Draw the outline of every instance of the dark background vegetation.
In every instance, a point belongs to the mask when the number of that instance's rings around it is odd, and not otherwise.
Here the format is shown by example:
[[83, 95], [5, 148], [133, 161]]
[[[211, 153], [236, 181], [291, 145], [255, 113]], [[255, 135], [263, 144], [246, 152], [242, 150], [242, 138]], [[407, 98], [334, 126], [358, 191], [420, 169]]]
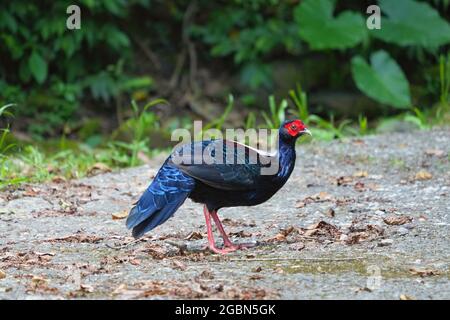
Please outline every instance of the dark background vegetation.
[[[168, 1], [148, 0], [62, 1], [1, 1], [0, 9], [0, 106], [14, 104], [1, 114], [1, 127], [6, 128], [1, 144], [3, 179], [21, 179], [15, 171], [27, 164], [32, 176], [46, 163], [38, 179], [60, 174], [71, 177], [82, 175], [94, 164], [104, 163], [110, 166], [137, 165], [159, 148], [166, 147], [171, 129], [190, 126], [193, 119], [201, 119], [211, 126], [231, 126], [235, 127], [276, 126], [285, 117], [299, 116], [317, 130], [317, 138], [331, 139], [345, 135], [364, 134], [373, 130], [405, 130], [411, 128], [423, 128], [448, 121], [448, 99], [450, 67], [448, 48], [450, 41], [450, 1], [388, 0], [370, 1], [294, 0]], [[382, 11], [382, 30], [367, 30], [367, 6], [378, 3]], [[81, 9], [81, 30], [66, 29], [67, 7], [76, 3]], [[6, 160], [6, 146], [19, 160]], [[60, 171], [50, 168], [48, 163], [61, 167]], [[64, 158], [64, 165], [52, 163]], [[234, 105], [227, 99], [233, 93]]]

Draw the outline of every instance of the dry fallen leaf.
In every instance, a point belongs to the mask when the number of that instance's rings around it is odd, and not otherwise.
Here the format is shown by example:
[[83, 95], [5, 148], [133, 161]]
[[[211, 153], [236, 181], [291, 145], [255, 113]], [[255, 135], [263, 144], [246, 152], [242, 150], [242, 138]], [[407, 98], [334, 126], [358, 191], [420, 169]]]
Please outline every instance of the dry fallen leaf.
[[186, 238], [185, 236], [185, 240], [198, 240], [203, 239], [203, 237], [201, 233], [197, 231], [195, 231], [191, 232]]
[[87, 174], [90, 175], [95, 175], [97, 174], [110, 172], [112, 171], [110, 167], [103, 163], [99, 162], [97, 163], [96, 163], [91, 167], [88, 169]]
[[331, 195], [326, 192], [323, 191], [316, 194], [307, 197], [302, 200], [297, 201], [295, 207], [298, 208], [302, 208], [311, 203], [323, 202], [332, 201], [336, 201], [335, 197]]
[[354, 173], [353, 176], [354, 177], [363, 178], [361, 177], [366, 177], [368, 176], [368, 172], [366, 171], [358, 171]]
[[330, 217], [334, 217], [335, 215], [335, 210], [332, 208], [328, 208], [325, 214], [326, 216]]
[[276, 235], [275, 236], [268, 239], [267, 238], [267, 242], [281, 242], [286, 241], [286, 236], [280, 233]]
[[184, 271], [187, 269], [187, 266], [182, 262], [178, 260], [174, 260], [172, 261], [173, 265], [174, 268], [179, 270]]
[[2, 270], [0, 270], [0, 279], [2, 279], [6, 278], [6, 273]]
[[251, 271], [253, 272], [261, 272], [262, 271], [262, 267], [260, 266], [256, 267], [256, 268]]
[[39, 261], [44, 262], [50, 262], [55, 254], [54, 252], [34, 252], [34, 253], [38, 258]]
[[55, 294], [58, 293], [58, 289], [53, 287], [48, 286], [48, 280], [42, 277], [36, 275], [32, 277], [31, 282], [27, 287], [26, 293], [33, 292], [42, 292]]
[[313, 196], [318, 202], [325, 201], [330, 201], [334, 200], [334, 197], [326, 192], [322, 191], [323, 192], [319, 192], [319, 194]]
[[56, 238], [48, 239], [44, 241], [49, 242], [61, 242], [80, 243], [97, 243], [103, 240], [103, 237], [99, 237], [94, 235], [89, 235], [79, 231], [75, 234], [67, 236]]
[[295, 207], [296, 208], [302, 208], [306, 206], [306, 203], [302, 201], [297, 201]]
[[124, 299], [129, 299], [136, 298], [142, 294], [142, 290], [132, 289], [128, 289], [127, 285], [125, 284], [120, 284], [112, 293], [112, 295], [117, 296], [119, 296]]
[[355, 183], [354, 188], [356, 191], [363, 192], [365, 189], [365, 184], [362, 182], [359, 181]]
[[386, 224], [391, 225], [403, 225], [403, 224], [411, 222], [413, 220], [412, 217], [401, 215], [403, 216], [392, 216], [384, 218], [383, 220]]
[[233, 232], [229, 233], [229, 236], [233, 237], [237, 237], [242, 238], [252, 237], [252, 234], [243, 230], [237, 232]]
[[337, 178], [336, 182], [338, 186], [344, 186], [350, 184], [353, 180], [353, 178], [349, 176], [342, 176], [338, 178]]
[[432, 174], [424, 170], [420, 170], [422, 171], [417, 172], [414, 179], [417, 180], [428, 180], [433, 178]]
[[399, 298], [401, 299], [399, 300], [416, 300], [415, 298], [404, 294], [401, 294]]
[[214, 279], [214, 274], [209, 270], [205, 270], [200, 273], [199, 277], [205, 279], [210, 279], [208, 280]]
[[323, 236], [329, 237], [335, 239], [339, 239], [341, 232], [337, 227], [331, 224], [324, 221], [320, 221], [317, 223], [315, 223], [307, 227], [306, 230], [303, 235], [307, 237], [310, 237], [314, 235]]
[[36, 189], [29, 187], [31, 188], [27, 188], [25, 192], [24, 191], [23, 196], [32, 197], [33, 197], [39, 194], [39, 193]]
[[122, 210], [122, 211], [115, 213], [112, 214], [112, 219], [115, 220], [123, 219], [127, 218], [129, 213], [128, 210]]
[[427, 149], [426, 151], [425, 149], [425, 154], [429, 156], [432, 156], [441, 157], [445, 156], [445, 152], [443, 150], [435, 149]]
[[299, 251], [300, 251], [305, 248], [305, 247], [304, 243], [300, 242], [296, 242], [296, 243], [291, 244], [289, 247], [290, 250]]
[[86, 284], [80, 284], [80, 290], [87, 293], [92, 293], [94, 290], [93, 286]]
[[132, 258], [134, 259], [130, 259], [129, 262], [131, 264], [136, 266], [141, 264], [141, 260], [136, 258]]
[[409, 271], [411, 274], [416, 275], [423, 277], [439, 275], [441, 273], [437, 270], [431, 269], [422, 269], [410, 268]]
[[56, 175], [58, 176], [54, 176], [52, 179], [52, 182], [57, 183], [62, 183], [66, 181], [66, 178], [62, 176]]
[[277, 267], [274, 271], [277, 273], [282, 274], [285, 272], [281, 267]]
[[60, 199], [59, 204], [60, 205], [62, 210], [65, 211], [73, 211], [73, 209], [74, 205], [70, 202], [67, 201], [63, 199]]
[[48, 280], [42, 277], [38, 276], [34, 275], [36, 276], [33, 276], [32, 281], [31, 279], [32, 283], [38, 284], [43, 283], [47, 283], [48, 281]]

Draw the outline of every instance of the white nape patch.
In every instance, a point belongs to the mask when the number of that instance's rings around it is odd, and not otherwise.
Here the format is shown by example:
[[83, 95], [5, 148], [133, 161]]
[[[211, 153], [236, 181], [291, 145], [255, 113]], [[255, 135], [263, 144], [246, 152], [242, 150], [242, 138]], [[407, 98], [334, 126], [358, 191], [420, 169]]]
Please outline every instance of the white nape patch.
[[277, 150], [271, 153], [266, 151], [257, 149], [234, 140], [230, 140], [228, 141], [233, 142], [239, 145], [243, 146], [252, 150], [256, 152], [260, 155], [266, 157], [276, 157], [278, 153], [278, 151]]

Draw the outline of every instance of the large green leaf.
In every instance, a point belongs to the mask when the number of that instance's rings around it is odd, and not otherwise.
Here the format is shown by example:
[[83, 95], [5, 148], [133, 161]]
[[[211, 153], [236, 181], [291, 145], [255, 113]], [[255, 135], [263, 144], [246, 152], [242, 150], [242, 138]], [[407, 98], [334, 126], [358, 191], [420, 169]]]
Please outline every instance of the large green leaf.
[[343, 12], [336, 17], [332, 16], [335, 6], [335, 0], [306, 0], [296, 7], [294, 14], [295, 19], [299, 26], [299, 35], [304, 40], [314, 49], [343, 49], [353, 47], [362, 41], [367, 35], [367, 30], [364, 19], [359, 13], [348, 11]]
[[370, 58], [371, 66], [361, 57], [357, 56], [352, 59], [352, 72], [354, 80], [358, 88], [370, 97], [379, 102], [399, 108], [406, 108], [411, 105], [411, 101], [408, 81], [398, 64], [386, 52], [381, 50], [372, 54]]
[[437, 47], [445, 44], [450, 43], [450, 24], [439, 16], [439, 13], [428, 4], [424, 2], [419, 2], [412, 0], [379, 0], [380, 9], [388, 16], [381, 19], [381, 29], [375, 29], [370, 31], [373, 36], [387, 42], [403, 46], [418, 45], [425, 47]]
[[28, 65], [30, 69], [31, 73], [38, 83], [42, 83], [46, 80], [48, 70], [47, 69], [47, 64], [45, 60], [35, 51], [33, 51], [28, 61]]

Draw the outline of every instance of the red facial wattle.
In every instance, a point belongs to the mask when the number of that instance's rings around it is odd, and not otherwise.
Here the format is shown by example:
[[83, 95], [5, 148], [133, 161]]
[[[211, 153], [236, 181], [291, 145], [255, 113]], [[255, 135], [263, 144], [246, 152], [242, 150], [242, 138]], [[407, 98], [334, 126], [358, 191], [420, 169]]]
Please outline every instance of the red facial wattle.
[[290, 135], [294, 137], [298, 135], [298, 134], [306, 129], [306, 127], [301, 120], [295, 120], [289, 123], [288, 123], [284, 126]]

